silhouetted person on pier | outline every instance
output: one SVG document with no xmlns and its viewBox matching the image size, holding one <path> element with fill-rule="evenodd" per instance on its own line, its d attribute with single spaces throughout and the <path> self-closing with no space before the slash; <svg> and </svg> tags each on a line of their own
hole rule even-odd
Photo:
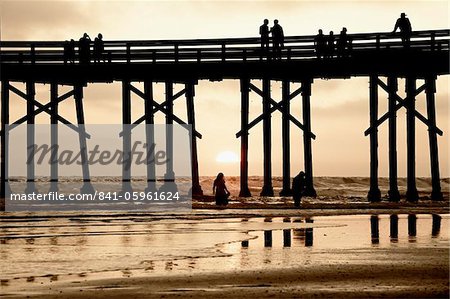
<svg viewBox="0 0 450 299">
<path fill-rule="evenodd" d="M 337 49 L 337 57 L 344 57 L 348 56 L 348 47 L 349 39 L 347 35 L 347 29 L 344 27 L 340 33 L 339 38 L 336 45 Z"/>
<path fill-rule="evenodd" d="M 71 64 L 75 62 L 75 42 L 72 38 L 70 41 L 66 40 L 64 44 L 64 64 L 71 63 Z"/>
<path fill-rule="evenodd" d="M 227 205 L 228 203 L 228 197 L 230 196 L 230 192 L 228 191 L 226 186 L 225 183 L 224 175 L 223 173 L 219 173 L 214 181 L 213 186 L 213 194 L 215 194 L 216 205 Z"/>
<path fill-rule="evenodd" d="M 399 19 L 397 19 L 393 32 L 394 33 L 400 28 L 400 32 L 403 46 L 406 48 L 408 48 L 410 44 L 410 39 L 412 32 L 412 27 L 410 22 L 405 13 L 401 13 L 401 15 Z"/>
<path fill-rule="evenodd" d="M 324 35 L 322 29 L 319 29 L 318 34 L 315 38 L 314 41 L 315 49 L 317 57 L 317 58 L 321 59 L 320 58 L 325 56 L 326 44 L 326 40 Z"/>
<path fill-rule="evenodd" d="M 277 59 L 281 59 L 281 50 L 284 46 L 284 35 L 282 27 L 279 25 L 279 21 L 277 20 L 278 19 L 274 20 L 274 25 L 271 29 L 270 31 L 272 34 L 273 46 L 274 58 Z"/>
<path fill-rule="evenodd" d="M 301 199 L 304 191 L 306 187 L 306 177 L 305 173 L 302 171 L 295 177 L 294 178 L 292 184 L 292 191 L 294 203 L 295 207 L 300 207 Z"/>
<path fill-rule="evenodd" d="M 328 58 L 332 58 L 334 54 L 335 48 L 335 39 L 333 31 L 330 31 L 328 38 L 327 36 L 326 47 L 326 57 Z"/>
<path fill-rule="evenodd" d="M 102 59 L 104 63 L 103 51 L 104 53 L 104 46 L 103 37 L 101 33 L 100 32 L 96 38 L 95 37 L 94 44 L 94 62 L 96 63 L 100 63 Z"/>
<path fill-rule="evenodd" d="M 268 57 L 269 49 L 269 33 L 270 31 L 268 26 L 269 22 L 269 20 L 268 19 L 264 19 L 263 25 L 260 26 L 259 33 L 261 37 L 261 53 L 262 51 L 261 57 L 261 61 L 263 56 L 264 54 L 267 58 Z"/>
<path fill-rule="evenodd" d="M 90 60 L 90 48 L 91 40 L 88 34 L 86 33 L 85 32 L 83 36 L 79 41 L 79 55 L 80 63 L 83 64 L 89 64 Z"/>
</svg>

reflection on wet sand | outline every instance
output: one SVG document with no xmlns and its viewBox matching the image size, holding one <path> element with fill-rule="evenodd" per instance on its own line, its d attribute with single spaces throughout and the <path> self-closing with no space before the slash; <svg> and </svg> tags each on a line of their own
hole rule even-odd
<svg viewBox="0 0 450 299">
<path fill-rule="evenodd" d="M 378 244 L 379 242 L 379 220 L 378 215 L 372 215 L 370 218 L 371 232 L 371 236 L 372 244 Z"/>
<path fill-rule="evenodd" d="M 291 229 L 284 229 L 283 232 L 283 247 L 291 247 Z"/>
<path fill-rule="evenodd" d="M 272 230 L 268 230 L 264 231 L 264 246 L 267 247 L 272 247 Z"/>
<path fill-rule="evenodd" d="M 414 214 L 409 214 L 408 217 L 408 235 L 410 238 L 411 236 L 410 241 L 414 241 L 417 234 L 417 216 Z"/>
<path fill-rule="evenodd" d="M 297 245 L 308 247 L 313 246 L 314 242 L 314 227 L 304 227 L 306 228 L 292 229 L 282 229 L 282 247 L 292 247 L 292 240 L 295 240 Z M 370 223 L 370 238 L 372 246 L 380 243 L 380 220 L 379 215 L 371 215 L 369 219 Z M 389 216 L 389 238 L 391 243 L 398 243 L 399 237 L 399 217 L 396 213 Z M 412 243 L 416 242 L 417 230 L 417 215 L 413 214 L 409 214 L 407 217 L 407 228 L 408 242 Z M 431 236 L 434 238 L 438 237 L 441 229 L 441 222 L 442 216 L 434 214 L 432 216 L 432 227 Z M 273 234 L 278 230 L 264 230 L 263 233 L 264 238 L 263 242 L 265 247 L 273 247 Z M 314 219 L 310 218 L 301 219 L 297 218 L 292 221 L 294 223 L 314 223 Z M 247 248 L 251 245 L 249 240 L 245 240 L 241 242 L 241 248 Z M 290 218 L 284 218 L 282 223 L 291 222 Z M 258 239 L 250 241 L 251 243 L 258 242 Z M 263 222 L 270 222 L 273 220 L 267 221 L 267 217 Z"/>
<path fill-rule="evenodd" d="M 432 236 L 434 237 L 438 237 L 440 232 L 441 226 L 441 221 L 442 217 L 440 215 L 434 214 L 432 216 Z"/>
<path fill-rule="evenodd" d="M 395 214 L 390 216 L 390 239 L 392 243 L 394 243 L 398 242 L 398 225 L 399 219 L 398 215 Z"/>
<path fill-rule="evenodd" d="M 107 223 L 101 220 L 70 221 L 61 218 L 43 223 L 25 223 L 33 227 L 22 227 L 23 223 L 3 225 L 1 238 L 0 256 L 4 258 L 0 265 L 2 269 L 1 285 L 8 288 L 21 282 L 34 285 L 56 281 L 93 279 L 107 277 L 126 277 L 142 275 L 163 275 L 170 272 L 176 274 L 186 271 L 201 271 L 255 267 L 276 267 L 308 262 L 313 263 L 321 262 L 317 256 L 328 249 L 336 251 L 354 248 L 372 248 L 376 251 L 383 247 L 397 247 L 410 248 L 448 245 L 448 215 L 395 215 L 369 215 L 313 217 L 258 217 L 191 220 L 177 219 L 150 223 L 141 219 L 112 219 Z M 52 225 L 59 225 L 59 229 L 50 229 Z M 28 265 L 19 269 L 15 265 Z"/>
</svg>

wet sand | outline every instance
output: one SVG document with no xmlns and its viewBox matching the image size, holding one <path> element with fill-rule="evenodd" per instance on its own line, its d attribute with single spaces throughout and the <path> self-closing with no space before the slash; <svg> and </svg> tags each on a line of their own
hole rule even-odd
<svg viewBox="0 0 450 299">
<path fill-rule="evenodd" d="M 2 242 L 0 254 L 2 260 L 1 298 L 170 298 L 174 297 L 215 298 L 269 297 L 282 298 L 305 297 L 345 297 L 356 298 L 379 297 L 401 298 L 448 297 L 449 259 L 449 214 L 441 214 L 438 229 L 429 213 L 439 209 L 416 208 L 423 213 L 412 217 L 412 211 L 404 214 L 382 214 L 382 210 L 358 211 L 365 214 L 350 216 L 324 216 L 342 214 L 343 210 L 205 210 L 177 216 L 157 215 L 78 215 L 55 217 L 43 215 L 38 219 L 27 215 L 2 218 Z M 392 219 L 398 219 L 397 236 L 392 237 Z M 286 230 L 290 234 L 286 243 Z M 308 242 L 308 230 L 311 238 Z"/>
<path fill-rule="evenodd" d="M 50 286 L 43 286 L 33 291 L 46 294 L 28 294 L 27 298 L 174 298 L 178 297 L 203 298 L 314 298 L 368 298 L 373 297 L 396 298 L 418 298 L 435 297 L 448 298 L 448 263 L 441 258 L 448 256 L 448 250 L 430 251 L 424 249 L 420 250 L 381 251 L 373 260 L 362 259 L 361 253 L 350 252 L 341 253 L 342 263 L 326 265 L 306 265 L 292 269 L 276 269 L 268 271 L 243 270 L 218 273 L 208 273 L 159 277 L 141 277 L 122 279 L 111 279 L 84 281 L 80 283 L 55 283 Z M 346 261 L 357 257 L 360 263 L 347 265 Z M 13 298 L 6 295 L 5 298 Z M 383 264 L 378 262 L 384 260 Z"/>
</svg>

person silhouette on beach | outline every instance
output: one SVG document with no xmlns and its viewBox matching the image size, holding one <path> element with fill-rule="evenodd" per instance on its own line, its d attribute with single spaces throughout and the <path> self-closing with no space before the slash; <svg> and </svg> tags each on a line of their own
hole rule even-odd
<svg viewBox="0 0 450 299">
<path fill-rule="evenodd" d="M 213 186 L 213 194 L 215 194 L 216 205 L 227 205 L 228 203 L 228 198 L 230 195 L 230 193 L 227 188 L 225 184 L 224 174 L 223 173 L 219 173 L 214 181 Z"/>
<path fill-rule="evenodd" d="M 95 37 L 94 44 L 94 63 L 100 63 L 102 59 L 104 61 L 103 57 L 104 47 L 103 37 L 101 33 L 100 32 L 96 38 Z"/>
<path fill-rule="evenodd" d="M 262 51 L 261 59 L 262 61 L 262 55 L 265 55 L 267 58 L 269 51 L 269 33 L 270 31 L 268 26 L 269 22 L 269 20 L 268 19 L 264 19 L 263 24 L 260 26 L 259 33 L 261 37 L 261 53 Z"/>
<path fill-rule="evenodd" d="M 305 173 L 302 171 L 295 177 L 294 178 L 292 184 L 292 191 L 294 203 L 295 208 L 296 207 L 300 207 L 301 199 L 303 195 L 303 193 L 306 187 L 306 177 Z"/>
<path fill-rule="evenodd" d="M 318 33 L 315 38 L 314 41 L 315 49 L 317 57 L 317 58 L 321 59 L 320 58 L 325 56 L 326 40 L 324 35 L 322 29 L 319 29 Z"/>
<path fill-rule="evenodd" d="M 80 63 L 83 64 L 89 64 L 90 60 L 90 48 L 91 40 L 88 34 L 86 33 L 85 32 L 83 36 L 79 41 L 79 55 Z"/>
<path fill-rule="evenodd" d="M 335 39 L 333 31 L 330 31 L 329 35 L 327 39 L 326 46 L 326 57 L 328 58 L 332 58 L 335 50 Z"/>
<path fill-rule="evenodd" d="M 405 48 L 409 47 L 411 34 L 412 34 L 412 27 L 410 22 L 405 13 L 401 13 L 401 17 L 397 19 L 393 32 L 394 34 L 399 28 L 402 41 L 402 43 Z"/>
<path fill-rule="evenodd" d="M 280 24 L 279 26 L 279 22 L 276 18 L 274 21 L 274 25 L 271 29 L 270 31 L 272 35 L 273 46 L 273 50 L 275 59 L 281 59 L 281 50 L 284 46 L 284 36 L 283 29 Z"/>
<path fill-rule="evenodd" d="M 339 38 L 337 42 L 336 49 L 337 47 L 337 57 L 345 57 L 347 54 L 348 41 L 347 30 L 344 26 L 342 30 L 340 33 Z"/>
</svg>

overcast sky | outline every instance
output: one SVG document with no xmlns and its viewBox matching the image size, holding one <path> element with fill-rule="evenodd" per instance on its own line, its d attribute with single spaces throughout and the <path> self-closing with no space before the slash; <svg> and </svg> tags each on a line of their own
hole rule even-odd
<svg viewBox="0 0 450 299">
<path fill-rule="evenodd" d="M 414 30 L 449 29 L 449 12 L 448 1 L 356 1 L 352 2 L 330 1 L 129 1 L 10 1 L 1 0 L 0 4 L 1 40 L 58 40 L 77 39 L 86 31 L 92 37 L 101 32 L 106 40 L 145 39 L 165 39 L 223 37 L 249 37 L 258 35 L 258 29 L 264 18 L 279 19 L 286 35 L 312 35 L 321 27 L 325 32 L 331 31 L 338 32 L 345 25 L 349 33 L 366 32 L 390 32 L 401 12 L 406 12 L 411 21 Z M 346 80 L 314 80 L 312 94 L 312 128 L 317 137 L 313 144 L 314 170 L 316 176 L 369 176 L 369 139 L 362 134 L 368 126 L 368 78 L 363 77 Z M 224 164 L 216 162 L 217 155 L 226 149 L 239 154 L 240 142 L 234 135 L 240 128 L 240 98 L 238 81 L 208 82 L 199 82 L 196 92 L 196 106 L 197 126 L 204 138 L 198 142 L 200 175 L 214 175 L 221 170 L 230 176 L 239 174 L 239 163 Z M 118 83 L 89 85 L 85 90 L 86 122 L 91 123 L 121 123 L 121 88 Z M 449 81 L 448 76 L 438 79 L 437 108 L 438 125 L 444 132 L 444 136 L 439 138 L 441 172 L 443 176 L 449 176 L 448 156 L 449 148 Z M 427 131 L 423 124 L 417 121 L 417 176 L 430 176 Z M 262 175 L 262 129 L 260 125 L 250 131 L 250 175 Z M 273 138 L 273 175 L 281 175 L 281 118 L 279 114 L 272 116 Z M 303 169 L 303 150 L 301 132 L 292 125 L 291 154 L 292 174 Z M 406 165 L 405 112 L 403 108 L 399 113 L 398 135 L 399 175 L 406 176 Z M 387 123 L 380 129 L 380 175 L 388 176 Z M 22 100 L 12 97 L 11 120 L 23 115 L 26 109 Z M 251 120 L 261 113 L 261 99 L 252 94 L 251 101 Z M 61 113 L 69 119 L 75 120 L 73 100 L 61 105 Z M 142 101 L 133 98 L 133 118 L 139 118 L 143 111 Z M 37 99 L 46 102 L 49 92 L 49 86 L 37 86 Z M 301 103 L 297 98 L 291 105 L 292 113 L 301 120 Z M 186 119 L 185 103 L 178 99 L 175 110 L 181 118 Z M 387 110 L 387 100 L 385 94 L 380 89 L 380 115 Z M 280 99 L 282 86 L 278 83 L 272 83 L 273 99 Z M 155 99 L 163 102 L 164 95 L 162 83 L 155 86 Z M 417 101 L 418 109 L 425 115 L 425 98 L 422 94 Z M 39 116 L 37 122 L 48 123 L 47 116 Z M 400 94 L 405 91 L 400 81 Z M 156 120 L 164 122 L 160 115 Z"/>
</svg>

